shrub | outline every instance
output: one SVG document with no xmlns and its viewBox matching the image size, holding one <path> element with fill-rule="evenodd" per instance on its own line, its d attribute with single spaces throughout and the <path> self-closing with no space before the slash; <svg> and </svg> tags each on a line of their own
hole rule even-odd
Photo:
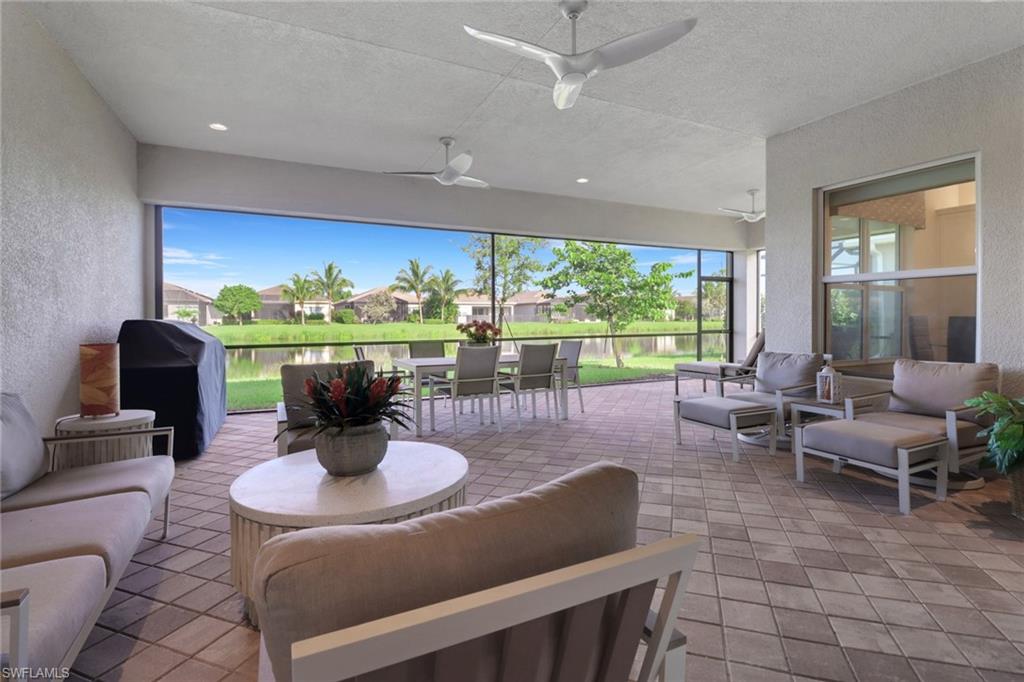
<svg viewBox="0 0 1024 682">
<path fill-rule="evenodd" d="M 312 312 L 305 315 L 305 319 L 308 321 L 323 321 L 325 318 L 325 314 L 320 312 Z"/>
<path fill-rule="evenodd" d="M 358 324 L 358 319 L 354 310 L 349 308 L 344 308 L 334 312 L 332 318 L 335 323 L 346 324 Z"/>
</svg>

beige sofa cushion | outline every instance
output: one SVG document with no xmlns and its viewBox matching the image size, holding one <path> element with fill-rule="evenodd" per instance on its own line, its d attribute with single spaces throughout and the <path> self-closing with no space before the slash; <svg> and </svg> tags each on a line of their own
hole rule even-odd
<svg viewBox="0 0 1024 682">
<path fill-rule="evenodd" d="M 77 556 L 0 570 L 0 580 L 5 591 L 29 588 L 28 619 L 28 640 L 27 657 L 31 668 L 58 668 L 81 631 L 92 625 L 90 621 L 104 598 L 107 578 L 103 560 L 97 556 Z"/>
<path fill-rule="evenodd" d="M 125 492 L 139 491 L 148 494 L 151 508 L 155 508 L 162 503 L 169 490 L 175 472 L 173 458 L 165 456 L 154 456 L 72 468 L 50 473 L 13 496 L 3 501 L 3 511 L 10 511 Z"/>
<path fill-rule="evenodd" d="M 778 390 L 794 386 L 812 384 L 816 383 L 816 375 L 823 365 L 823 356 L 819 354 L 804 354 L 773 352 L 763 352 L 758 355 L 757 361 L 755 391 L 772 393 Z"/>
<path fill-rule="evenodd" d="M 305 380 L 315 374 L 319 375 L 322 379 L 334 374 L 337 370 L 339 363 L 314 363 L 310 364 L 283 364 L 280 369 L 282 385 L 283 402 L 286 409 L 288 428 L 310 425 L 314 423 L 314 416 L 309 405 L 309 400 L 304 391 Z M 343 364 L 361 364 L 372 372 L 374 364 L 371 360 Z"/>
<path fill-rule="evenodd" d="M 763 409 L 764 406 L 754 405 L 748 402 L 728 398 L 710 397 L 681 400 L 679 406 L 680 416 L 685 419 L 726 429 L 730 429 L 730 414 L 735 413 L 741 413 L 753 410 Z M 769 422 L 770 416 L 765 414 L 757 415 L 745 415 L 737 414 L 737 424 L 739 428 L 765 424 Z"/>
<path fill-rule="evenodd" d="M 999 366 L 992 363 L 961 363 L 929 362 L 901 359 L 894 363 L 894 377 L 889 410 L 914 413 L 944 418 L 946 410 L 962 406 L 966 399 L 980 395 L 985 391 L 997 391 L 999 381 Z M 962 417 L 971 421 L 977 421 L 977 416 L 970 412 L 965 412 Z"/>
<path fill-rule="evenodd" d="M 149 522 L 151 509 L 148 494 L 141 492 L 129 492 L 14 511 L 4 511 L 0 518 L 1 541 L 0 546 L 0 569 L 75 556 L 95 555 L 103 559 L 108 577 L 121 575 L 135 551 Z"/>
<path fill-rule="evenodd" d="M 1 393 L 0 398 L 0 453 L 0 499 L 6 500 L 10 496 L 18 492 L 45 474 L 48 468 L 48 454 L 37 426 L 18 395 L 11 393 Z"/>
<path fill-rule="evenodd" d="M 638 481 L 634 471 L 606 463 L 592 465 L 535 489 L 495 501 L 434 514 L 393 525 L 338 526 L 303 530 L 274 537 L 262 546 L 256 560 L 252 592 L 277 682 L 290 681 L 290 647 L 293 642 L 632 548 L 635 544 L 638 507 Z M 409 662 L 404 676 L 389 679 L 430 680 L 422 676 L 421 663 Z"/>
<path fill-rule="evenodd" d="M 870 413 L 858 416 L 857 420 L 909 429 L 943 437 L 947 436 L 946 422 L 944 418 L 900 412 L 887 411 Z M 958 444 L 960 448 L 968 448 L 984 445 L 988 440 L 978 438 L 979 431 L 984 428 L 973 422 L 964 420 L 956 420 Z"/>
<path fill-rule="evenodd" d="M 887 425 L 868 422 L 860 419 L 855 421 L 845 420 L 832 420 L 803 426 L 803 446 L 860 461 L 872 463 L 894 469 L 898 464 L 897 448 L 914 448 L 936 440 L 935 435 Z M 934 454 L 928 450 L 910 454 L 909 464 L 931 458 Z"/>
</svg>

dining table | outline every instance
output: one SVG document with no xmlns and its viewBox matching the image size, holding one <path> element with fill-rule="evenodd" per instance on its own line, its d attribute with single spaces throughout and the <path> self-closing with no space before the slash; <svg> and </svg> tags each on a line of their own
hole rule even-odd
<svg viewBox="0 0 1024 682">
<path fill-rule="evenodd" d="M 456 370 L 456 357 L 445 357 L 397 358 L 392 361 L 395 368 L 409 373 L 412 378 L 412 386 L 420 388 L 412 391 L 413 397 L 415 429 L 418 437 L 422 437 L 422 417 L 423 403 L 422 388 L 424 381 L 431 375 L 441 375 Z M 565 379 L 566 359 L 560 356 L 555 359 L 555 371 L 559 376 L 559 419 L 568 420 L 568 387 Z M 502 353 L 499 358 L 499 368 L 508 369 L 517 367 L 519 363 L 519 353 Z"/>
</svg>

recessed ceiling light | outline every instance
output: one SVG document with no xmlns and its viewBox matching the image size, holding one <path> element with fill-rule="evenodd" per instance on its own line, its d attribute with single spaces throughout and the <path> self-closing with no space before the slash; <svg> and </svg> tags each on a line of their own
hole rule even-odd
<svg viewBox="0 0 1024 682">
<path fill-rule="evenodd" d="M 221 123 L 210 123 L 209 126 L 210 129 L 221 132 L 229 130 L 227 126 Z"/>
<path fill-rule="evenodd" d="M 576 182 L 580 184 L 585 184 L 589 182 L 589 179 L 585 177 L 581 177 L 576 179 Z"/>
</svg>

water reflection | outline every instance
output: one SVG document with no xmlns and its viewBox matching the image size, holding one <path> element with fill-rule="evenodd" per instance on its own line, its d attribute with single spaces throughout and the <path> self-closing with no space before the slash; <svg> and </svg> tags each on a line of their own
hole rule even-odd
<svg viewBox="0 0 1024 682">
<path fill-rule="evenodd" d="M 697 337 L 693 335 L 667 335 L 660 336 L 583 339 L 581 362 L 614 366 L 614 344 L 619 349 L 627 368 L 631 366 L 643 367 L 647 358 L 670 373 L 672 361 L 680 362 L 697 359 Z M 271 378 L 279 377 L 279 369 L 282 364 L 301 364 L 350 361 L 355 359 L 353 346 L 324 346 L 262 349 L 254 348 L 228 350 L 228 380 Z M 373 360 L 375 365 L 391 368 L 393 359 L 409 356 L 407 343 L 391 344 L 364 344 L 367 358 Z M 705 334 L 703 341 L 703 358 L 709 360 L 720 360 L 726 357 L 726 334 Z M 517 352 L 522 343 L 503 341 L 502 346 L 505 353 Z M 446 344 L 446 355 L 455 356 L 457 343 Z"/>
</svg>

